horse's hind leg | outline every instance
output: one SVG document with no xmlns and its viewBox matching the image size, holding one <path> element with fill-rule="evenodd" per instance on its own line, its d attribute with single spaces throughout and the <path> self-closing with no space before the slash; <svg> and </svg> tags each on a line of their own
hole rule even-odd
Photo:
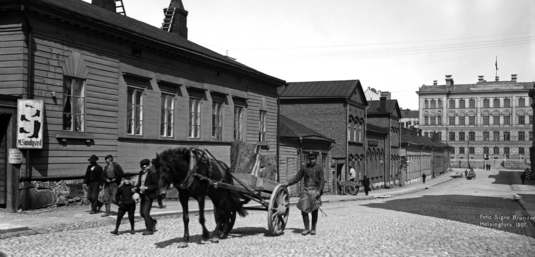
<svg viewBox="0 0 535 257">
<path fill-rule="evenodd" d="M 189 242 L 189 220 L 188 205 L 189 195 L 185 192 L 180 190 L 179 195 L 179 200 L 181 204 L 183 212 L 184 235 L 183 238 L 184 242 L 180 243 L 178 247 L 182 248 L 183 247 L 187 247 L 187 243 Z"/>
<path fill-rule="evenodd" d="M 199 223 L 201 224 L 202 228 L 202 239 L 204 240 L 208 240 L 210 236 L 210 234 L 205 225 L 204 206 L 205 208 L 205 198 L 203 197 L 198 197 L 199 215 Z"/>
</svg>

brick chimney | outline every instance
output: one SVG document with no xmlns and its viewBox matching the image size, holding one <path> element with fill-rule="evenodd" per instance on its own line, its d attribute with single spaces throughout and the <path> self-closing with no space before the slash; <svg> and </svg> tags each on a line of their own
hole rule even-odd
<svg viewBox="0 0 535 257">
<path fill-rule="evenodd" d="M 511 81 L 513 82 L 517 82 L 517 74 L 511 74 Z"/>
<path fill-rule="evenodd" d="M 386 107 L 387 97 L 382 95 L 381 94 L 380 101 L 380 107 L 382 111 L 386 111 Z"/>
<path fill-rule="evenodd" d="M 171 0 L 168 8 L 164 9 L 164 13 L 165 17 L 164 20 L 164 24 L 169 23 L 167 27 L 164 25 L 163 29 L 171 33 L 177 34 L 186 39 L 188 38 L 187 19 L 188 12 L 184 8 L 184 6 L 181 0 Z"/>
<path fill-rule="evenodd" d="M 495 81 L 499 81 L 499 76 L 495 76 Z"/>
<path fill-rule="evenodd" d="M 452 77 L 452 75 L 445 75 L 445 79 L 447 87 L 448 86 L 452 86 L 454 85 L 454 81 Z"/>
<path fill-rule="evenodd" d="M 479 75 L 478 78 L 478 82 L 485 82 L 484 77 L 483 75 Z"/>
<path fill-rule="evenodd" d="M 385 100 L 390 100 L 391 98 L 391 92 L 387 91 L 383 91 L 382 93 L 381 91 L 380 97 L 384 97 L 387 99 Z"/>
<path fill-rule="evenodd" d="M 433 80 L 433 85 L 436 86 L 438 85 L 438 81 L 437 80 Z"/>
<path fill-rule="evenodd" d="M 116 5 L 115 0 L 92 0 L 92 4 L 100 7 L 113 12 L 115 13 L 116 11 Z"/>
</svg>

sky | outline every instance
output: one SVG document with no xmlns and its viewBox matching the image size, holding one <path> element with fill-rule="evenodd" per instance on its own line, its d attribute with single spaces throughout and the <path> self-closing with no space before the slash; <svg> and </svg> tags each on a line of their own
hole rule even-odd
<svg viewBox="0 0 535 257">
<path fill-rule="evenodd" d="M 511 74 L 518 74 L 518 81 L 535 81 L 535 0 L 529 0 L 322 0 L 182 0 L 188 13 L 188 39 L 222 54 L 230 56 L 245 64 L 262 72 L 290 82 L 299 81 L 359 79 L 364 90 L 369 87 L 392 92 L 392 98 L 397 99 L 401 108 L 417 109 L 418 99 L 416 92 L 422 84 L 430 85 L 435 80 L 443 84 L 446 73 L 453 75 L 455 83 L 475 83 L 478 75 L 484 75 L 487 80 L 493 80 L 496 72 L 495 63 L 497 58 L 500 80 L 510 80 Z M 123 0 L 127 15 L 157 27 L 161 26 L 163 18 L 163 9 L 169 5 L 170 0 Z"/>
</svg>

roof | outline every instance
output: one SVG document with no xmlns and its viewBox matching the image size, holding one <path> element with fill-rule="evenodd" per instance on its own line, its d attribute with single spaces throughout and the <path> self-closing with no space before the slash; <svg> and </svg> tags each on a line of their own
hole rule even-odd
<svg viewBox="0 0 535 257">
<path fill-rule="evenodd" d="M 401 112 L 401 116 L 404 118 L 419 118 L 419 111 L 417 110 L 402 109 Z"/>
<path fill-rule="evenodd" d="M 366 130 L 367 132 L 371 132 L 379 134 L 383 134 L 385 135 L 389 133 L 389 129 L 387 128 L 382 127 L 378 126 L 368 123 L 367 125 L 366 123 Z"/>
<path fill-rule="evenodd" d="M 334 140 L 323 135 L 309 128 L 298 122 L 286 117 L 287 116 L 279 115 L 279 137 L 292 138 L 301 138 L 312 139 L 334 143 Z"/>
<path fill-rule="evenodd" d="M 473 84 L 454 84 L 453 86 L 441 85 L 422 85 L 416 93 L 423 94 L 431 94 L 454 93 L 494 93 L 498 90 L 502 92 L 508 92 L 527 91 L 533 87 L 534 83 L 532 82 L 524 82 L 502 81 L 493 81 L 489 82 L 485 81 L 486 82 L 480 82 Z"/>
<path fill-rule="evenodd" d="M 425 146 L 430 147 L 445 148 L 449 147 L 448 145 L 440 142 L 435 142 L 431 140 L 431 138 L 423 136 L 418 136 L 414 130 L 412 129 L 402 128 L 401 133 L 401 143 L 404 144 L 412 145 L 417 146 Z"/>
<path fill-rule="evenodd" d="M 197 56 L 205 60 L 210 60 L 217 63 L 223 64 L 228 67 L 232 67 L 239 70 L 272 82 L 279 84 L 284 84 L 284 81 L 268 75 L 247 66 L 236 61 L 197 44 L 186 39 L 177 34 L 166 32 L 158 28 L 135 19 L 112 12 L 91 4 L 78 0 L 33 0 L 28 2 L 29 8 L 35 11 L 37 7 L 51 9 L 59 14 L 62 18 L 69 14 L 75 14 L 74 17 L 88 23 L 95 23 L 104 27 L 109 27 L 131 35 L 133 37 L 140 37 L 167 46 L 174 48 L 179 51 Z M 3 3 L 10 4 L 19 3 L 19 1 L 13 0 L 8 0 Z"/>
<path fill-rule="evenodd" d="M 372 100 L 374 101 L 369 101 L 369 105 L 367 113 L 369 115 L 380 115 L 396 113 L 399 117 L 399 118 L 403 117 L 400 112 L 397 100 L 384 100 L 386 104 L 382 105 L 382 100 Z"/>
</svg>

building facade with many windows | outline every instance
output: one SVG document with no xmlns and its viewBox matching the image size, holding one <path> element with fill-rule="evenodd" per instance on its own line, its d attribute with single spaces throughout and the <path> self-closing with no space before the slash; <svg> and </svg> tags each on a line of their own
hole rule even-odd
<svg viewBox="0 0 535 257">
<path fill-rule="evenodd" d="M 420 129 L 426 134 L 437 133 L 441 140 L 452 147 L 450 158 L 452 167 L 484 167 L 488 165 L 492 167 L 501 167 L 520 168 L 526 166 L 529 160 L 529 148 L 533 135 L 531 127 L 533 116 L 530 99 L 527 93 L 534 83 L 518 82 L 516 74 L 512 74 L 510 80 L 503 81 L 496 77 L 494 81 L 486 81 L 483 76 L 479 76 L 478 81 L 472 84 L 455 84 L 451 75 L 446 75 L 446 81 L 445 85 L 439 85 L 435 82 L 431 85 L 423 85 L 417 92 L 419 96 Z"/>
</svg>

